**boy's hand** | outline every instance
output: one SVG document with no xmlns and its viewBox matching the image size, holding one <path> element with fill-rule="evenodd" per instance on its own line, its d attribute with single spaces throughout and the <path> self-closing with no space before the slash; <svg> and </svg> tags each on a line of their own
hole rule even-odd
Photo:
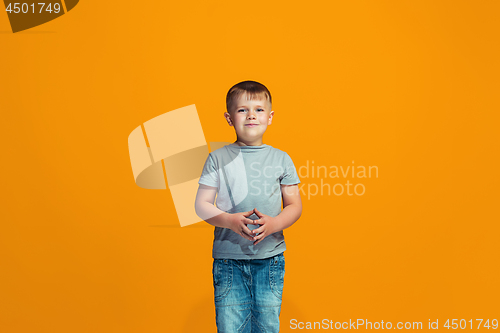
<svg viewBox="0 0 500 333">
<path fill-rule="evenodd" d="M 251 231 L 255 236 L 258 232 L 260 234 L 254 237 L 253 238 L 254 242 L 253 245 L 255 245 L 262 241 L 263 239 L 269 235 L 270 235 L 275 232 L 274 227 L 273 220 L 276 218 L 260 213 L 256 208 L 253 210 L 255 213 L 259 218 L 260 219 L 253 221 L 257 224 L 261 225 L 260 227 Z"/>
<path fill-rule="evenodd" d="M 230 214 L 229 222 L 230 226 L 229 228 L 244 238 L 248 240 L 253 241 L 254 239 L 253 235 L 251 231 L 247 226 L 247 224 L 257 224 L 252 220 L 247 218 L 255 212 L 252 210 L 247 212 Z"/>
</svg>

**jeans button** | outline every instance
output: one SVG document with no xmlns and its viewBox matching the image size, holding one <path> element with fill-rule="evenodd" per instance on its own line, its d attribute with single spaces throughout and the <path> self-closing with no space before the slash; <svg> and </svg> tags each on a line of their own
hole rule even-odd
<svg viewBox="0 0 500 333">
<path fill-rule="evenodd" d="M 227 259 L 224 259 L 224 263 L 227 263 Z"/>
</svg>

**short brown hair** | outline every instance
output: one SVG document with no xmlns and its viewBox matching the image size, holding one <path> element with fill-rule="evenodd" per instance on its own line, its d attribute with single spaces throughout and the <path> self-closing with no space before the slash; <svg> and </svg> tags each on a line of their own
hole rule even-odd
<svg viewBox="0 0 500 333">
<path fill-rule="evenodd" d="M 271 106 L 272 104 L 272 100 L 270 91 L 262 84 L 258 82 L 254 81 L 243 81 L 232 86 L 229 90 L 226 97 L 226 106 L 227 112 L 230 112 L 230 108 L 234 101 L 238 99 L 242 94 L 247 93 L 247 96 L 252 100 L 260 97 L 264 97 L 268 101 Z"/>
</svg>

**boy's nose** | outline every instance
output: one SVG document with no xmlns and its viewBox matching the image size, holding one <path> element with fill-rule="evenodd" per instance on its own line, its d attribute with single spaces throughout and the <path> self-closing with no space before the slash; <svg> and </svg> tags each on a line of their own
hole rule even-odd
<svg viewBox="0 0 500 333">
<path fill-rule="evenodd" d="M 247 119 L 255 119 L 256 117 L 254 113 L 253 112 L 249 112 L 247 116 Z"/>
</svg>

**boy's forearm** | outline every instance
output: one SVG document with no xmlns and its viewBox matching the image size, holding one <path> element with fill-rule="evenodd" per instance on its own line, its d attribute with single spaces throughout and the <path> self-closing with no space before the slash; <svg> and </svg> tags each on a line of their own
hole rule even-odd
<svg viewBox="0 0 500 333">
<path fill-rule="evenodd" d="M 300 217 L 302 212 L 302 205 L 298 204 L 290 204 L 284 208 L 274 219 L 274 223 L 276 231 L 274 232 L 278 232 L 287 228 L 294 224 Z"/>
<path fill-rule="evenodd" d="M 208 202 L 203 202 L 196 204 L 195 208 L 198 216 L 208 223 L 214 226 L 224 228 L 228 228 L 228 219 L 229 213 L 224 212 Z"/>
</svg>

